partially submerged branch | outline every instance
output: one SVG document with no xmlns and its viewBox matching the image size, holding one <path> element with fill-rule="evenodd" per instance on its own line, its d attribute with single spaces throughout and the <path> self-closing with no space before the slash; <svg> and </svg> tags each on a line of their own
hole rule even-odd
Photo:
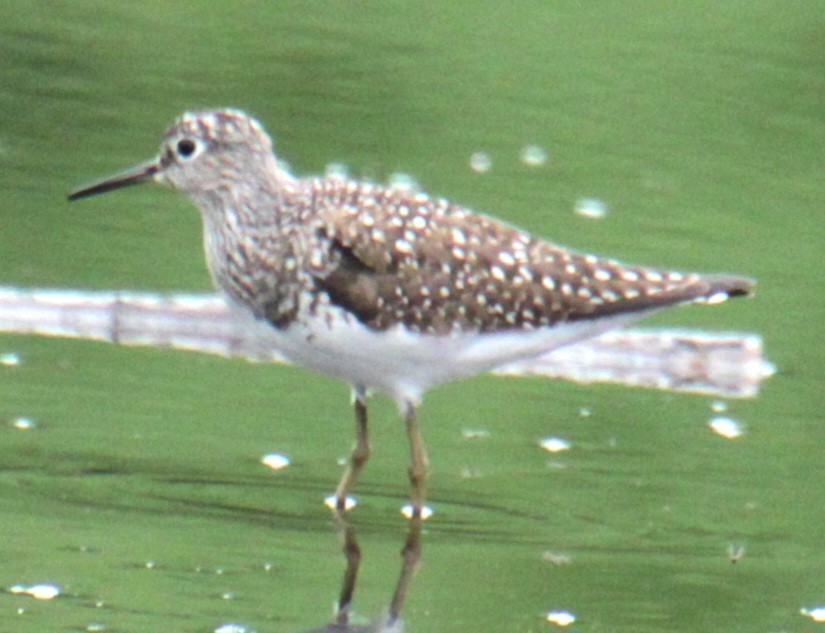
<svg viewBox="0 0 825 633">
<path fill-rule="evenodd" d="M 88 339 L 131 345 L 167 347 L 264 362 L 286 362 L 273 345 L 266 328 L 250 327 L 249 321 L 239 318 L 218 295 L 157 294 L 119 291 L 88 291 L 0 287 L 0 332 Z M 625 330 L 608 333 L 594 339 L 568 346 L 534 359 L 508 364 L 494 372 L 506 375 L 537 375 L 583 382 L 608 382 L 734 397 L 751 397 L 757 393 L 762 380 L 774 373 L 774 366 L 764 359 L 761 338 L 756 334 L 722 333 L 682 330 Z"/>
</svg>

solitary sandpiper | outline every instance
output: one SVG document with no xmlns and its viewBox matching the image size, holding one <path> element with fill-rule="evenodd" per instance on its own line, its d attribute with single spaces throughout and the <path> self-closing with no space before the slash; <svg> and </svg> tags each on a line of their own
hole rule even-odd
<svg viewBox="0 0 825 633">
<path fill-rule="evenodd" d="M 168 184 L 188 195 L 203 215 L 206 259 L 213 281 L 236 309 L 270 328 L 275 345 L 296 364 L 345 380 L 353 387 L 357 440 L 335 495 L 336 514 L 345 525 L 347 568 L 335 619 L 327 630 L 350 631 L 349 613 L 360 557 L 354 532 L 345 520 L 347 497 L 369 454 L 366 397 L 369 390 L 384 391 L 397 402 L 406 424 L 411 452 L 410 472 L 412 511 L 401 574 L 384 623 L 388 629 L 400 624 L 399 615 L 419 555 L 427 460 L 415 413 L 426 390 L 444 382 L 481 373 L 511 361 L 529 358 L 627 324 L 669 305 L 694 302 L 714 303 L 751 292 L 753 281 L 737 276 L 681 273 L 628 265 L 554 245 L 498 220 L 411 189 L 358 182 L 341 177 L 296 178 L 275 158 L 270 137 L 259 122 L 236 109 L 184 113 L 166 131 L 158 158 L 70 194 L 72 200 L 150 180 Z"/>
</svg>

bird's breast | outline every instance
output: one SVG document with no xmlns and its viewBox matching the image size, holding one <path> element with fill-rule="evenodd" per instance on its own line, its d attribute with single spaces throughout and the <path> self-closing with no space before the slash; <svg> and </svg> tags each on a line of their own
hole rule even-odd
<svg viewBox="0 0 825 633">
<path fill-rule="evenodd" d="M 237 213 L 226 212 L 220 222 L 205 216 L 204 229 L 204 245 L 207 266 L 215 286 L 235 303 L 248 309 L 258 318 L 265 319 L 279 329 L 288 325 L 297 313 L 301 286 L 296 248 L 298 241 L 287 236 L 279 236 L 272 230 L 247 223 Z"/>
</svg>

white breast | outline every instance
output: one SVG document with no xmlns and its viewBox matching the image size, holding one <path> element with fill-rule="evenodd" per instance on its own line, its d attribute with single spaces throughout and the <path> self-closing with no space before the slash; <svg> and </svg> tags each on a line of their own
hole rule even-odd
<svg viewBox="0 0 825 633">
<path fill-rule="evenodd" d="M 293 362 L 323 374 L 344 380 L 351 384 L 385 392 L 402 406 L 407 402 L 418 403 L 426 390 L 439 384 L 485 372 L 509 362 L 539 355 L 567 344 L 597 335 L 605 331 L 626 325 L 645 316 L 648 312 L 626 314 L 592 322 L 583 320 L 531 331 L 512 331 L 496 333 L 463 333 L 438 336 L 413 333 L 399 326 L 383 331 L 372 330 L 336 306 L 324 306 L 322 311 L 313 315 L 302 313 L 297 322 L 284 329 L 276 329 L 266 322 L 254 319 L 246 307 L 236 306 L 248 324 Z"/>
</svg>

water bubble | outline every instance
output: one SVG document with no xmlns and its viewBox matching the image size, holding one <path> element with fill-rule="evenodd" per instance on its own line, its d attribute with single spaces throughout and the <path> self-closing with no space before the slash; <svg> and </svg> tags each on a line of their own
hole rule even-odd
<svg viewBox="0 0 825 633">
<path fill-rule="evenodd" d="M 29 418 L 25 417 L 16 417 L 12 422 L 12 426 L 17 429 L 24 430 L 29 430 L 33 429 L 37 426 L 35 422 Z"/>
<path fill-rule="evenodd" d="M 547 612 L 546 616 L 546 620 L 551 623 L 561 626 L 566 626 L 576 621 L 576 616 L 569 612 L 558 610 Z"/>
<path fill-rule="evenodd" d="M 408 519 L 412 519 L 414 515 L 413 510 L 412 504 L 405 504 L 401 509 L 401 513 L 404 517 Z M 430 506 L 424 505 L 421 509 L 421 520 L 426 520 L 434 514 L 434 510 Z"/>
<path fill-rule="evenodd" d="M 30 585 L 17 584 L 10 587 L 8 591 L 13 594 L 23 594 L 31 596 L 39 600 L 51 600 L 60 594 L 60 589 L 57 585 L 46 583 L 38 583 L 40 584 Z"/>
<path fill-rule="evenodd" d="M 11 352 L 6 352 L 1 354 L 0 355 L 0 365 L 7 366 L 18 366 L 21 361 L 20 357 L 17 353 Z"/>
<path fill-rule="evenodd" d="M 548 452 L 555 453 L 561 452 L 571 449 L 571 444 L 567 441 L 557 437 L 549 437 L 540 441 L 539 446 Z"/>
<path fill-rule="evenodd" d="M 523 147 L 520 154 L 520 161 L 524 164 L 531 167 L 536 167 L 544 165 L 547 160 L 547 152 L 541 147 L 537 145 L 528 145 Z"/>
<path fill-rule="evenodd" d="M 251 628 L 245 625 L 237 623 L 227 623 L 218 626 L 214 629 L 214 633 L 253 633 Z"/>
<path fill-rule="evenodd" d="M 709 421 L 709 427 L 717 434 L 728 439 L 735 439 L 743 435 L 744 431 L 741 424 L 732 418 L 724 416 L 716 416 Z"/>
<path fill-rule="evenodd" d="M 261 463 L 274 470 L 281 470 L 289 467 L 290 461 L 288 457 L 282 454 L 276 453 L 265 454 L 261 459 Z"/>
<path fill-rule="evenodd" d="M 825 622 L 825 606 L 819 606 L 808 609 L 804 607 L 800 609 L 800 614 L 811 619 L 816 622 Z"/>
<path fill-rule="evenodd" d="M 470 161 L 470 168 L 477 173 L 488 173 L 492 167 L 492 160 L 488 153 L 483 151 L 476 151 L 471 154 Z"/>
<path fill-rule="evenodd" d="M 332 510 L 337 510 L 337 499 L 336 495 L 331 495 L 326 497 L 324 501 L 325 505 Z M 350 496 L 346 496 L 344 500 L 344 510 L 348 511 L 356 507 L 357 501 L 354 497 Z"/>
<path fill-rule="evenodd" d="M 592 198 L 584 198 L 577 200 L 574 206 L 574 212 L 580 216 L 592 219 L 600 219 L 604 218 L 607 212 L 607 206 L 603 201 Z"/>
<path fill-rule="evenodd" d="M 548 550 L 542 553 L 542 560 L 558 566 L 567 565 L 572 563 L 572 557 L 570 554 L 562 552 L 556 552 Z"/>
<path fill-rule="evenodd" d="M 30 587 L 26 593 L 39 600 L 51 600 L 60 594 L 60 588 L 55 585 L 45 583 L 43 584 L 37 584 Z"/>
<path fill-rule="evenodd" d="M 726 402 L 718 400 L 711 403 L 711 408 L 712 412 L 717 413 L 722 413 L 726 411 L 728 407 Z"/>
</svg>

